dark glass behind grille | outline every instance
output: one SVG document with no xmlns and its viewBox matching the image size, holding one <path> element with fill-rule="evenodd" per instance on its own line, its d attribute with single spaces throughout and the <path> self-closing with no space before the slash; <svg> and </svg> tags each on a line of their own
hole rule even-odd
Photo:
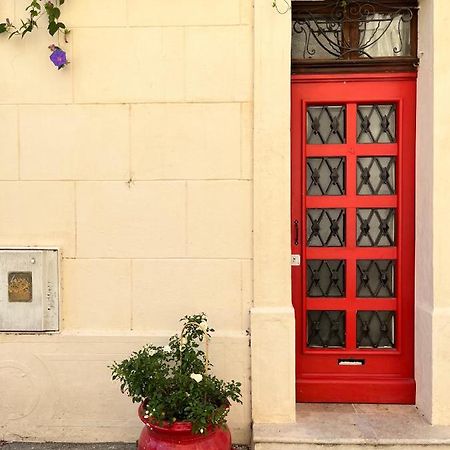
<svg viewBox="0 0 450 450">
<path fill-rule="evenodd" d="M 340 144 L 345 143 L 345 106 L 309 106 L 307 109 L 307 144 Z"/>
<path fill-rule="evenodd" d="M 395 269 L 393 260 L 357 260 L 357 297 L 379 297 L 383 298 L 395 296 Z"/>
<path fill-rule="evenodd" d="M 357 142 L 361 144 L 368 143 L 392 143 L 396 142 L 396 106 L 392 104 L 386 105 L 375 104 L 373 105 L 359 105 L 357 112 Z"/>
<path fill-rule="evenodd" d="M 345 209 L 307 209 L 307 246 L 312 247 L 340 247 L 345 245 Z"/>
<path fill-rule="evenodd" d="M 306 181 L 307 195 L 311 195 L 315 196 L 322 195 L 341 195 L 345 194 L 345 157 L 331 157 L 315 158 L 307 158 L 307 177 Z"/>
<path fill-rule="evenodd" d="M 345 297 L 345 260 L 307 260 L 307 295 L 310 297 Z"/>
<path fill-rule="evenodd" d="M 317 347 L 321 348 L 338 347 L 345 347 L 345 311 L 307 311 L 308 332 L 307 347 Z"/>
<path fill-rule="evenodd" d="M 357 194 L 362 195 L 390 195 L 395 194 L 396 188 L 395 157 L 357 157 Z"/>
<path fill-rule="evenodd" d="M 357 348 L 394 348 L 395 346 L 394 326 L 395 318 L 395 311 L 357 311 Z"/>
<path fill-rule="evenodd" d="M 357 245 L 363 247 L 380 247 L 395 246 L 395 209 L 357 209 Z"/>
</svg>

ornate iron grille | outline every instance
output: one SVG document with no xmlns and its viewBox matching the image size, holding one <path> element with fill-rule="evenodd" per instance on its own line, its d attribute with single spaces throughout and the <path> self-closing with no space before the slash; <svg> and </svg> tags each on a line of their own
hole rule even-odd
<svg viewBox="0 0 450 450">
<path fill-rule="evenodd" d="M 394 348 L 394 325 L 395 311 L 358 311 L 357 316 L 357 348 Z"/>
<path fill-rule="evenodd" d="M 357 143 L 396 143 L 396 105 L 378 105 L 358 105 L 358 111 L 357 121 L 358 123 L 358 130 Z"/>
<path fill-rule="evenodd" d="M 357 177 L 358 181 L 357 192 L 358 195 L 390 195 L 395 194 L 396 190 L 395 171 L 395 157 L 358 157 L 357 162 Z"/>
<path fill-rule="evenodd" d="M 415 47 L 416 31 L 415 20 L 417 7 L 416 2 L 409 0 L 399 0 L 395 2 L 387 0 L 324 0 L 320 1 L 293 2 L 293 21 L 292 25 L 293 41 L 293 58 L 298 60 L 319 59 L 370 59 L 389 56 L 396 57 L 415 57 Z"/>
<path fill-rule="evenodd" d="M 367 209 L 357 208 L 357 221 L 358 225 L 357 238 L 357 246 L 366 247 L 380 247 L 395 246 L 395 209 Z"/>
<path fill-rule="evenodd" d="M 310 106 L 307 110 L 307 127 L 309 131 L 307 141 L 308 144 L 340 144 L 345 143 L 345 106 Z"/>
<path fill-rule="evenodd" d="M 333 347 L 345 347 L 345 311 L 324 311 L 308 311 L 307 315 L 308 319 L 308 338 L 307 343 L 308 347 L 318 347 L 322 348 Z"/>
<path fill-rule="evenodd" d="M 318 158 L 314 158 L 307 158 L 307 195 L 319 196 L 322 195 L 345 195 L 345 157 L 328 157 Z"/>
<path fill-rule="evenodd" d="M 394 297 L 395 286 L 394 285 L 394 260 L 357 260 L 357 267 L 358 272 L 357 281 L 357 297 Z"/>
<path fill-rule="evenodd" d="M 307 260 L 307 295 L 310 297 L 345 297 L 345 260 Z"/>
<path fill-rule="evenodd" d="M 307 245 L 311 247 L 340 247 L 345 245 L 345 209 L 307 209 Z"/>
</svg>

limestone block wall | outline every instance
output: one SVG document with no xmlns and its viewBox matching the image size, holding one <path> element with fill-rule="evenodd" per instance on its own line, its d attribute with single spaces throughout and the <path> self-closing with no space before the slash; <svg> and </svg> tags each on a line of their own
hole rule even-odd
<svg viewBox="0 0 450 450">
<path fill-rule="evenodd" d="M 217 331 L 211 356 L 218 375 L 243 381 L 244 405 L 232 408 L 230 420 L 235 442 L 248 442 L 250 433 L 250 351 L 247 333 L 252 296 L 252 188 L 252 113 L 253 109 L 252 0 L 68 0 L 64 7 L 64 20 L 72 30 L 66 45 L 71 65 L 59 72 L 49 62 L 47 46 L 55 41 L 43 30 L 23 40 L 0 38 L 0 246 L 58 246 L 61 251 L 61 332 L 50 335 L 0 334 L 0 440 L 134 441 L 140 428 L 135 409 L 111 381 L 107 365 L 149 341 L 161 342 L 178 328 L 178 319 L 184 314 L 205 311 Z M 20 18 L 25 0 L 0 1 L 0 17 Z"/>
<path fill-rule="evenodd" d="M 433 236 L 434 240 L 433 253 L 433 278 L 434 294 L 433 317 L 433 357 L 435 361 L 432 381 L 433 387 L 433 423 L 450 425 L 450 351 L 448 343 L 450 338 L 450 285 L 447 273 L 447 264 L 450 247 L 448 236 L 448 225 L 450 218 L 448 196 L 450 185 L 448 174 L 450 163 L 449 148 L 450 136 L 448 107 L 450 99 L 450 54 L 448 50 L 450 43 L 450 4 L 444 0 L 435 0 L 433 12 L 434 34 L 434 73 L 433 88 L 434 92 L 433 113 L 433 132 L 434 136 L 433 149 L 433 196 Z"/>
</svg>

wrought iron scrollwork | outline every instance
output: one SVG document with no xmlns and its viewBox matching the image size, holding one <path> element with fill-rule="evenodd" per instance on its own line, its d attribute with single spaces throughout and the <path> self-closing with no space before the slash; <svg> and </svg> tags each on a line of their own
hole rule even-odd
<svg viewBox="0 0 450 450">
<path fill-rule="evenodd" d="M 317 50 L 323 51 L 327 54 L 338 59 L 347 58 L 350 54 L 372 58 L 370 51 L 386 34 L 394 31 L 396 38 L 392 43 L 392 54 L 397 55 L 403 55 L 405 44 L 402 29 L 403 25 L 411 22 L 414 16 L 415 7 L 394 5 L 373 0 L 326 0 L 317 2 L 317 6 L 311 6 L 293 20 L 293 33 L 301 35 L 302 48 L 300 52 L 304 60 L 316 57 Z M 348 30 L 356 27 L 360 37 L 356 40 Z"/>
</svg>

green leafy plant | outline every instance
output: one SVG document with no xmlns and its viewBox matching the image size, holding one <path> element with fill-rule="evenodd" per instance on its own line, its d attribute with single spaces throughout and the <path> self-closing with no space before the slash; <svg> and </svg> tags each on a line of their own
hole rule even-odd
<svg viewBox="0 0 450 450">
<path fill-rule="evenodd" d="M 61 20 L 61 11 L 60 7 L 65 3 L 65 0 L 54 0 L 55 2 L 47 0 L 32 0 L 25 10 L 27 14 L 26 18 L 20 20 L 20 24 L 15 24 L 8 18 L 3 22 L 0 23 L 0 34 L 5 33 L 9 34 L 9 38 L 16 36 L 20 36 L 23 38 L 26 34 L 31 32 L 38 28 L 38 22 L 41 17 L 46 16 L 47 20 L 47 29 L 50 35 L 53 36 L 58 32 L 62 32 L 66 36 L 69 31 L 66 26 Z"/>
<path fill-rule="evenodd" d="M 111 367 L 113 380 L 118 380 L 122 392 L 130 396 L 134 402 L 143 402 L 145 418 L 158 424 L 168 424 L 178 421 L 187 421 L 192 423 L 193 433 L 206 433 L 208 426 L 219 426 L 225 424 L 231 400 L 242 404 L 240 388 L 241 383 L 235 381 L 225 382 L 211 374 L 211 366 L 207 354 L 208 342 L 214 329 L 208 327 L 206 314 L 202 313 L 183 317 L 181 320 L 183 327 L 181 334 L 172 336 L 166 346 L 147 345 L 120 363 L 114 362 Z M 204 344 L 207 351 L 201 350 Z"/>
</svg>

